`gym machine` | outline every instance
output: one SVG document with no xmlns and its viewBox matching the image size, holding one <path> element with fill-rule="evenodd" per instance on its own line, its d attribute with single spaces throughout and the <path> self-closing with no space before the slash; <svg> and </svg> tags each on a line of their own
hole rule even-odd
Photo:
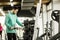
<svg viewBox="0 0 60 40">
<path fill-rule="evenodd" d="M 41 9 L 40 11 L 41 7 L 41 3 L 43 6 L 42 1 L 44 0 L 39 0 L 39 3 L 37 3 L 36 15 L 35 25 L 34 30 L 33 40 L 43 40 L 41 36 L 40 38 L 38 33 L 39 33 L 39 31 L 38 31 L 39 29 L 36 29 L 40 26 L 39 25 L 38 23 L 40 22 L 38 22 L 40 14 Z M 46 36 L 47 36 L 46 39 L 49 40 L 47 39 L 48 37 L 49 32 L 46 31 L 43 35 L 42 33 L 43 37 Z M 45 0 L 45 1 L 46 1 L 47 0 Z M 45 2 L 45 4 L 46 4 L 46 3 Z M 47 5 L 48 5 L 48 4 L 47 3 Z M 48 29 L 48 28 L 47 27 L 47 29 Z M 38 34 L 38 37 L 37 35 Z"/>
<path fill-rule="evenodd" d="M 58 22 L 59 24 L 59 32 L 55 35 L 50 38 L 50 40 L 56 40 L 60 38 L 60 18 L 59 20 L 60 16 L 60 10 L 54 10 L 51 15 L 52 19 Z"/>
</svg>

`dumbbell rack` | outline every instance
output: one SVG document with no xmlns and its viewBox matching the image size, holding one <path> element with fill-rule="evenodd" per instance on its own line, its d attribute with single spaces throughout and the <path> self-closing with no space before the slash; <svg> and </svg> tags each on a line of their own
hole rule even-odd
<svg viewBox="0 0 60 40">
<path fill-rule="evenodd" d="M 32 40 L 34 29 L 34 20 L 28 21 L 29 20 L 25 20 L 24 24 L 25 28 L 25 31 L 23 35 L 24 40 Z"/>
</svg>

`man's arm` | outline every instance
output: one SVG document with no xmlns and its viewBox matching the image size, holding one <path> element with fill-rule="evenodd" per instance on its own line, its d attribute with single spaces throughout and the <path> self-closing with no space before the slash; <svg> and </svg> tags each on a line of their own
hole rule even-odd
<svg viewBox="0 0 60 40">
<path fill-rule="evenodd" d="M 9 27 L 10 27 L 12 26 L 8 23 L 9 19 L 9 15 L 6 15 L 5 21 L 5 25 Z"/>
<path fill-rule="evenodd" d="M 16 20 L 17 24 L 23 27 L 22 23 L 17 19 Z"/>
</svg>

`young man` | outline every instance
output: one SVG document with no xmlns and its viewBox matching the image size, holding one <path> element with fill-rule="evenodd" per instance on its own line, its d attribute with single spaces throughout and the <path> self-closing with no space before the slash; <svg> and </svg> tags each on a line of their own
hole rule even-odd
<svg viewBox="0 0 60 40">
<path fill-rule="evenodd" d="M 13 29 L 15 26 L 17 22 L 19 24 L 17 25 L 23 26 L 21 22 L 18 21 L 16 14 L 18 11 L 18 9 L 14 8 L 13 8 L 11 12 L 10 12 L 6 15 L 5 24 L 7 28 L 7 34 L 8 40 L 13 40 L 11 39 L 16 40 L 16 33 L 15 35 L 16 31 L 17 30 Z"/>
</svg>

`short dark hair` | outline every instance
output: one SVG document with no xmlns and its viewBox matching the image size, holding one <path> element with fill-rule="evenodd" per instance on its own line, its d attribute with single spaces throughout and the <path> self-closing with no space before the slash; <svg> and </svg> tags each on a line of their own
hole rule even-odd
<svg viewBox="0 0 60 40">
<path fill-rule="evenodd" d="M 12 9 L 18 9 L 18 7 L 17 6 L 13 6 Z"/>
</svg>

